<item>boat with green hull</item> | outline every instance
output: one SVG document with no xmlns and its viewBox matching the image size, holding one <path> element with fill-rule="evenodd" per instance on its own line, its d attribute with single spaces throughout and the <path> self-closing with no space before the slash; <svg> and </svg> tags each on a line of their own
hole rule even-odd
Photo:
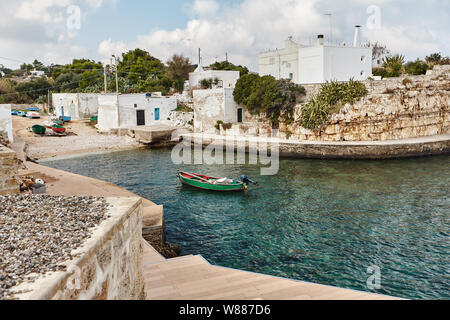
<svg viewBox="0 0 450 320">
<path fill-rule="evenodd" d="M 39 125 L 35 125 L 31 127 L 33 128 L 32 129 L 33 133 L 37 134 L 42 135 L 46 133 L 46 127 Z"/>
<path fill-rule="evenodd" d="M 182 184 L 190 186 L 196 188 L 204 190 L 217 191 L 225 192 L 242 191 L 247 190 L 247 184 L 241 181 L 232 179 L 210 177 L 205 175 L 183 172 L 178 171 L 178 177 Z"/>
</svg>

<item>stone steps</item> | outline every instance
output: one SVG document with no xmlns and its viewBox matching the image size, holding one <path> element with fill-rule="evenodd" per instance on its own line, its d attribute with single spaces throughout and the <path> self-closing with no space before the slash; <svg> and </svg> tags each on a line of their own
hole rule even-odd
<svg viewBox="0 0 450 320">
<path fill-rule="evenodd" d="M 178 258 L 148 264 L 144 266 L 144 275 L 147 293 L 147 299 L 152 300 L 275 300 L 298 299 L 329 299 L 333 300 L 350 299 L 363 300 L 382 299 L 392 299 L 394 298 L 369 293 L 326 286 L 270 276 L 249 272 L 220 267 L 211 265 L 202 256 L 186 256 Z"/>
</svg>

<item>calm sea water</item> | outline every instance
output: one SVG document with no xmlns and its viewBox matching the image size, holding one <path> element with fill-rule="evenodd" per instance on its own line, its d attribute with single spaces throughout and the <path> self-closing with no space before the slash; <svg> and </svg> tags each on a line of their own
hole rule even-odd
<svg viewBox="0 0 450 320">
<path fill-rule="evenodd" d="M 171 163 L 170 150 L 138 150 L 84 157 L 43 163 L 48 166 L 112 182 L 164 206 L 168 241 L 182 246 L 184 254 L 201 254 L 213 264 L 318 283 L 367 291 L 368 267 L 376 265 L 381 269 L 381 289 L 372 292 L 414 299 L 450 299 L 450 156 L 384 161 L 349 161 L 281 160 L 279 175 L 262 177 L 258 166 L 185 166 L 181 169 L 218 176 L 237 177 L 244 173 L 260 182 L 245 193 L 216 193 L 200 191 L 182 186 L 176 176 L 177 166 Z"/>
</svg>

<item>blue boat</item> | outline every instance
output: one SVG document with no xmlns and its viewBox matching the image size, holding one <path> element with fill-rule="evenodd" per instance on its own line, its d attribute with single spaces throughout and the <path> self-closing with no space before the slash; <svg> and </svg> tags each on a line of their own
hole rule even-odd
<svg viewBox="0 0 450 320">
<path fill-rule="evenodd" d="M 18 116 L 22 117 L 26 117 L 26 112 L 23 111 L 19 111 L 18 114 Z"/>
<path fill-rule="evenodd" d="M 64 122 L 69 122 L 71 121 L 71 117 L 67 116 L 60 116 L 59 119 L 60 120 Z"/>
<path fill-rule="evenodd" d="M 18 115 L 18 111 L 17 110 L 13 110 L 15 111 L 12 111 L 11 115 L 16 116 Z"/>
<path fill-rule="evenodd" d="M 31 107 L 26 110 L 31 111 L 37 112 L 38 110 L 39 112 L 39 108 L 35 107 Z"/>
</svg>

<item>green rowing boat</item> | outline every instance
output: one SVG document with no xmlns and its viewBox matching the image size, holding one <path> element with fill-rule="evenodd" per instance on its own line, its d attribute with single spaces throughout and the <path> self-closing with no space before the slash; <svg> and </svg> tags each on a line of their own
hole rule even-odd
<svg viewBox="0 0 450 320">
<path fill-rule="evenodd" d="M 33 133 L 42 135 L 46 133 L 46 128 L 43 126 L 38 125 L 34 125 L 33 127 L 32 125 L 32 129 Z"/>
<path fill-rule="evenodd" d="M 204 175 L 182 172 L 178 171 L 178 176 L 182 184 L 205 190 L 218 191 L 224 191 L 228 192 L 233 191 L 242 191 L 247 190 L 247 184 L 241 181 L 236 180 L 232 179 L 222 178 L 217 178 L 211 177 Z"/>
</svg>

